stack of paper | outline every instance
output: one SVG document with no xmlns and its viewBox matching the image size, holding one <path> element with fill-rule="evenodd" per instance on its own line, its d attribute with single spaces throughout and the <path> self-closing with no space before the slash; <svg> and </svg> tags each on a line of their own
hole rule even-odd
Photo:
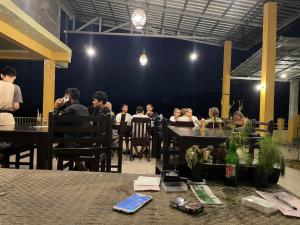
<svg viewBox="0 0 300 225">
<path fill-rule="evenodd" d="M 160 191 L 160 184 L 161 178 L 159 177 L 153 177 L 139 176 L 137 180 L 134 180 L 134 191 Z"/>
<path fill-rule="evenodd" d="M 268 215 L 273 213 L 277 211 L 276 205 L 273 203 L 262 198 L 252 195 L 242 198 L 242 205 L 255 209 L 264 213 Z"/>
</svg>

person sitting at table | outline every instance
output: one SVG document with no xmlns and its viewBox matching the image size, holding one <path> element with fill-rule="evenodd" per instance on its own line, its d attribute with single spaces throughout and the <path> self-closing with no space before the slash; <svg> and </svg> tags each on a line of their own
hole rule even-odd
<svg viewBox="0 0 300 225">
<path fill-rule="evenodd" d="M 16 79 L 17 74 L 16 70 L 12 67 L 8 66 L 6 66 L 1 70 L 0 91 L 0 125 L 15 125 L 15 121 L 12 112 L 20 109 L 20 103 L 23 103 L 21 90 L 19 86 L 13 83 Z"/>
<path fill-rule="evenodd" d="M 116 116 L 115 124 L 118 125 L 120 125 L 122 121 L 123 122 L 126 124 L 128 124 L 128 121 L 131 120 L 131 116 L 132 117 L 128 112 L 128 106 L 127 104 L 123 104 L 121 108 L 122 112 L 118 113 Z M 127 129 L 126 129 L 123 134 L 125 139 L 126 147 L 126 152 L 130 153 L 129 152 L 129 143 L 130 131 Z"/>
<path fill-rule="evenodd" d="M 60 98 L 55 101 L 53 115 L 56 116 L 61 116 L 65 115 L 70 116 L 88 116 L 90 115 L 87 107 L 79 103 L 80 97 L 80 91 L 76 88 L 70 88 L 66 89 L 65 94 L 63 98 Z M 76 161 L 75 164 L 74 170 L 87 170 L 86 166 L 84 162 L 85 161 Z M 82 135 L 83 134 L 73 133 L 64 133 L 63 136 L 66 137 L 77 137 Z M 69 143 L 62 146 L 65 147 L 81 147 L 81 144 L 75 143 Z M 75 122 L 77 123 L 73 125 L 75 126 L 79 126 L 83 124 L 80 122 Z"/>
<path fill-rule="evenodd" d="M 176 122 L 180 116 L 181 111 L 180 110 L 179 108 L 175 108 L 173 111 L 173 116 L 171 116 L 169 120 L 172 122 Z"/>
<path fill-rule="evenodd" d="M 152 110 L 154 109 L 152 103 L 151 105 L 150 103 L 146 105 L 146 114 L 153 122 L 158 116 L 158 114 Z"/>
<path fill-rule="evenodd" d="M 177 119 L 177 121 L 189 122 L 191 121 L 193 122 L 195 127 L 198 127 L 199 126 L 199 122 L 197 117 L 193 116 L 193 110 L 190 108 L 186 108 L 185 110 L 185 114 Z"/>
<path fill-rule="evenodd" d="M 210 128 L 211 124 L 216 124 L 220 129 L 222 126 L 223 122 L 221 118 L 219 118 L 219 111 L 217 107 L 213 107 L 209 109 L 209 119 L 206 120 L 205 123 L 208 128 L 209 126 Z"/>
<path fill-rule="evenodd" d="M 93 116 L 97 116 L 101 114 L 101 113 L 105 114 L 109 114 L 111 112 L 107 106 L 106 108 L 106 105 L 108 97 L 106 93 L 101 91 L 98 91 L 93 94 L 93 103 L 92 101 L 93 106 L 93 110 L 91 115 Z"/>
<path fill-rule="evenodd" d="M 112 103 L 108 101 L 107 101 L 105 105 L 105 109 L 106 107 L 110 112 L 110 113 L 112 120 L 113 125 L 115 122 L 115 114 L 112 109 Z"/>
<path fill-rule="evenodd" d="M 137 106 L 136 110 L 136 114 L 134 114 L 128 122 L 128 126 L 132 126 L 132 119 L 135 118 L 149 118 L 148 116 L 144 114 L 144 110 L 142 106 Z M 146 147 L 142 147 L 139 149 L 136 147 L 138 146 L 134 146 L 133 156 L 135 157 L 137 156 L 141 158 L 143 153 L 147 154 L 148 152 L 148 150 L 144 148 Z M 146 133 L 146 126 L 144 126 L 144 133 Z M 133 131 L 132 132 L 133 134 Z"/>
<path fill-rule="evenodd" d="M 181 117 L 185 115 L 186 109 L 187 108 L 182 108 L 180 111 L 180 115 Z"/>
<path fill-rule="evenodd" d="M 132 116 L 128 113 L 128 106 L 127 104 L 123 104 L 121 108 L 121 112 L 116 115 L 115 125 L 116 123 L 116 125 L 120 125 L 122 118 L 123 116 L 124 118 L 124 122 L 127 124 L 129 120 L 130 120 Z"/>
<path fill-rule="evenodd" d="M 233 121 L 236 127 L 244 127 L 247 122 L 248 120 L 249 122 L 248 118 L 243 115 L 242 112 L 238 111 L 236 111 L 233 116 Z"/>
</svg>

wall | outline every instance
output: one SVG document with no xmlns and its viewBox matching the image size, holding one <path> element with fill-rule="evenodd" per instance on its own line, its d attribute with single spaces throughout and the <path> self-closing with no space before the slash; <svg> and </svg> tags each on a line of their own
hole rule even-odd
<svg viewBox="0 0 300 225">
<path fill-rule="evenodd" d="M 59 38 L 60 32 L 60 13 L 59 0 L 13 0 L 14 3 L 25 12 L 29 15 L 41 25 L 54 35 Z"/>
</svg>

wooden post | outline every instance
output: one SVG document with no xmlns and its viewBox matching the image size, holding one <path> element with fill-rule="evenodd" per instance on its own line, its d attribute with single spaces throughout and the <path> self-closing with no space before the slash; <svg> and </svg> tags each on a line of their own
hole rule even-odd
<svg viewBox="0 0 300 225">
<path fill-rule="evenodd" d="M 49 112 L 53 111 L 54 107 L 55 89 L 55 61 L 53 60 L 44 60 L 44 79 L 43 84 L 44 82 L 43 89 L 43 115 L 42 113 L 43 118 L 43 122 L 47 122 L 48 120 L 48 116 Z"/>
<path fill-rule="evenodd" d="M 231 67 L 232 41 L 227 40 L 227 41 L 224 42 L 224 50 L 223 69 L 223 80 L 222 91 L 221 110 L 221 117 L 224 118 L 229 118 L 229 113 L 230 93 L 230 87 Z"/>
</svg>

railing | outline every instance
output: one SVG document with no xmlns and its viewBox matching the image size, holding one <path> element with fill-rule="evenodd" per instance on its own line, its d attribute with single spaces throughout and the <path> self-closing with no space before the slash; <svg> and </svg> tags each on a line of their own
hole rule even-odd
<svg viewBox="0 0 300 225">
<path fill-rule="evenodd" d="M 15 124 L 18 125 L 32 125 L 37 124 L 37 117 L 15 117 Z"/>
</svg>

